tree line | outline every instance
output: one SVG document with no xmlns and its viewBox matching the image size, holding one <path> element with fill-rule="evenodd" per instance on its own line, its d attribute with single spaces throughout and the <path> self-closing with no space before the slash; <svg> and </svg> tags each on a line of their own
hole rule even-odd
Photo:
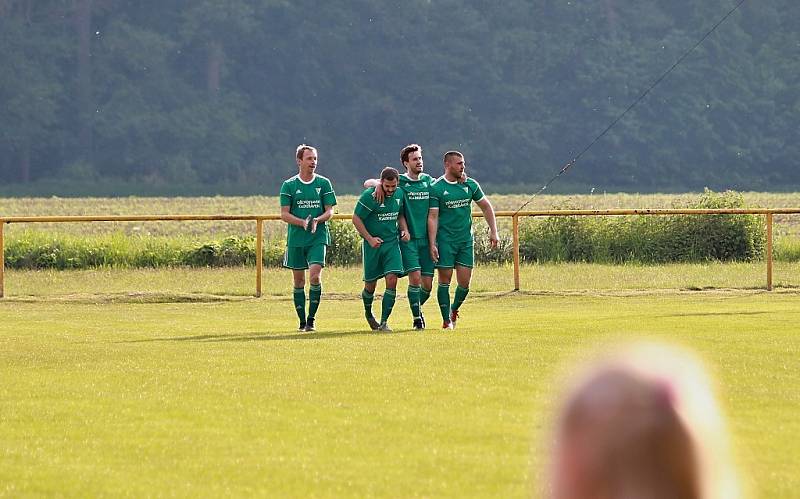
<svg viewBox="0 0 800 499">
<path fill-rule="evenodd" d="M 93 185 L 136 185 L 142 195 L 162 188 L 276 194 L 280 180 L 294 173 L 293 148 L 303 141 L 320 149 L 320 171 L 347 190 L 388 163 L 399 167 L 399 149 L 411 141 L 424 146 L 428 169 L 438 174 L 442 152 L 457 148 L 466 153 L 470 170 L 482 183 L 506 190 L 524 190 L 541 186 L 613 120 L 735 4 L 730 0 L 622 0 L 536 1 L 435 0 L 320 2 L 305 0 L 174 0 L 170 2 L 110 0 L 0 0 L 0 192 L 48 192 L 56 185 L 81 186 L 90 193 Z M 584 156 L 554 188 L 657 191 L 716 189 L 781 190 L 800 187 L 800 57 L 797 34 L 800 4 L 787 0 L 745 3 L 647 97 Z"/>
</svg>

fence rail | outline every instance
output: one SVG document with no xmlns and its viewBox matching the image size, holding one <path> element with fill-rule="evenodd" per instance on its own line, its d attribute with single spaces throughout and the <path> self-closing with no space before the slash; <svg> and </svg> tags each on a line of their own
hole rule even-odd
<svg viewBox="0 0 800 499">
<path fill-rule="evenodd" d="M 765 215 L 766 219 L 767 266 L 766 289 L 772 291 L 773 255 L 773 216 L 777 214 L 800 214 L 800 208 L 761 208 L 756 209 L 615 209 L 593 210 L 549 210 L 527 211 L 496 211 L 497 218 L 512 218 L 513 256 L 515 291 L 520 289 L 520 271 L 519 218 L 550 216 L 618 216 L 641 215 L 715 215 L 746 214 Z M 4 248 L 4 228 L 6 224 L 21 223 L 111 222 L 178 221 L 256 221 L 256 297 L 260 297 L 262 293 L 263 251 L 263 221 L 280 221 L 280 215 L 156 215 L 116 216 L 24 216 L 0 217 L 0 298 L 4 298 L 4 277 L 5 271 Z M 351 214 L 337 214 L 332 217 L 339 220 L 350 220 Z M 472 217 L 483 217 L 482 212 L 475 212 Z"/>
</svg>

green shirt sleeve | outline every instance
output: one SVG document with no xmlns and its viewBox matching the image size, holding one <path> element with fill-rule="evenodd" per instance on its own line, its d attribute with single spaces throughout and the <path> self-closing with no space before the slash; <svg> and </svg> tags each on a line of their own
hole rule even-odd
<svg viewBox="0 0 800 499">
<path fill-rule="evenodd" d="M 292 206 L 292 199 L 293 195 L 292 191 L 291 182 L 288 180 L 283 182 L 280 192 L 280 206 Z"/>
<path fill-rule="evenodd" d="M 474 180 L 472 180 L 473 185 L 474 183 L 474 188 L 472 196 L 472 199 L 477 202 L 484 198 L 485 196 L 478 182 Z"/>
<path fill-rule="evenodd" d="M 440 208 L 439 189 L 435 185 L 431 187 L 429 195 L 429 208 Z"/>
<path fill-rule="evenodd" d="M 371 194 L 375 191 L 375 188 L 369 188 L 362 192 L 354 210 L 354 212 L 363 222 L 375 210 L 375 201 Z"/>
<path fill-rule="evenodd" d="M 336 196 L 331 183 L 328 179 L 326 179 L 322 194 L 322 202 L 323 206 L 333 206 L 337 204 Z"/>
</svg>

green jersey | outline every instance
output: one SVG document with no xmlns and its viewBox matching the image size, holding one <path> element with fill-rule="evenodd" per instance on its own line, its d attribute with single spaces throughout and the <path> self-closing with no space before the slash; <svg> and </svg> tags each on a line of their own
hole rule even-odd
<svg viewBox="0 0 800 499">
<path fill-rule="evenodd" d="M 398 217 L 404 211 L 404 193 L 398 188 L 392 196 L 386 197 L 380 205 L 374 198 L 373 194 L 376 188 L 372 187 L 365 190 L 360 196 L 356 206 L 354 212 L 362 221 L 370 235 L 381 238 L 385 243 L 398 241 Z"/>
<path fill-rule="evenodd" d="M 425 173 L 420 173 L 418 180 L 412 180 L 405 174 L 400 175 L 398 186 L 405 194 L 406 201 L 405 210 L 405 216 L 409 229 L 410 234 L 412 239 L 423 239 L 427 240 L 427 222 L 429 207 L 429 189 L 434 180 L 431 176 Z"/>
<path fill-rule="evenodd" d="M 439 213 L 438 220 L 437 241 L 441 239 L 451 244 L 463 242 L 472 240 L 472 222 L 471 201 L 480 201 L 485 196 L 478 182 L 469 177 L 464 183 L 450 182 L 442 176 L 435 181 L 430 190 L 430 208 L 438 208 Z"/>
<path fill-rule="evenodd" d="M 308 216 L 317 217 L 323 214 L 326 206 L 337 205 L 335 193 L 329 180 L 323 176 L 315 174 L 311 182 L 303 182 L 297 174 L 283 182 L 280 193 L 280 200 L 281 206 L 288 206 L 291 214 L 305 220 Z M 319 224 L 313 235 L 310 230 L 310 223 L 306 231 L 301 227 L 292 224 L 288 224 L 287 247 L 301 247 L 319 244 L 330 245 L 330 235 L 327 221 L 323 224 Z"/>
</svg>

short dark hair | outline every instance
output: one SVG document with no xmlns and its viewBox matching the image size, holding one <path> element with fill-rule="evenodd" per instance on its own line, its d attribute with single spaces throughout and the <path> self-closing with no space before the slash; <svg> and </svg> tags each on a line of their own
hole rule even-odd
<svg viewBox="0 0 800 499">
<path fill-rule="evenodd" d="M 301 160 L 302 160 L 304 153 L 304 151 L 309 150 L 315 152 L 313 153 L 317 153 L 317 151 L 315 147 L 309 145 L 303 144 L 301 144 L 297 146 L 296 153 L 296 159 Z"/>
<path fill-rule="evenodd" d="M 444 161 L 448 161 L 450 158 L 455 157 L 459 157 L 464 158 L 464 156 L 461 152 L 454 150 L 449 150 L 451 151 L 447 151 L 444 155 Z"/>
<path fill-rule="evenodd" d="M 417 144 L 410 144 L 406 146 L 401 150 L 401 161 L 403 164 L 408 161 L 410 153 L 419 151 L 421 153 L 423 148 Z"/>
<path fill-rule="evenodd" d="M 399 179 L 399 174 L 398 170 L 390 166 L 386 166 L 381 172 L 380 179 L 381 181 L 386 180 L 390 181 Z"/>
</svg>

